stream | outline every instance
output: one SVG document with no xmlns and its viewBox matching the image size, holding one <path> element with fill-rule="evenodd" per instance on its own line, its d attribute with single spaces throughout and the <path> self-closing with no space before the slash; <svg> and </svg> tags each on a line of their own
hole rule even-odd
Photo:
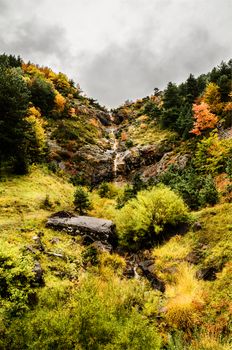
<svg viewBox="0 0 232 350">
<path fill-rule="evenodd" d="M 112 128 L 109 130 L 109 134 L 112 146 L 113 154 L 113 169 L 114 179 L 116 179 L 118 174 L 118 168 L 120 157 L 120 153 L 118 151 L 119 143 L 118 139 L 117 139 L 115 134 L 117 129 L 116 128 Z"/>
</svg>

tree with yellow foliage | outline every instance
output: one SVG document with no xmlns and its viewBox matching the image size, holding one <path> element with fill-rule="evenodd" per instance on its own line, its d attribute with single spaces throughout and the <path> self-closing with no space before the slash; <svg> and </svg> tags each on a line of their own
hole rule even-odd
<svg viewBox="0 0 232 350">
<path fill-rule="evenodd" d="M 220 90 L 218 85 L 212 82 L 207 85 L 203 98 L 204 102 L 207 103 L 211 112 L 217 114 L 221 114 L 221 113 L 223 109 L 223 104 L 221 101 L 221 97 Z"/>
</svg>

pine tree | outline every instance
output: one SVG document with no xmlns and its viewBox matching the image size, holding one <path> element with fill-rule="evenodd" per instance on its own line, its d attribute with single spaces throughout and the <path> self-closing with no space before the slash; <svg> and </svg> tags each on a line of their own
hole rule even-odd
<svg viewBox="0 0 232 350">
<path fill-rule="evenodd" d="M 30 94 L 26 84 L 21 75 L 21 72 L 19 68 L 6 68 L 2 66 L 0 69 L 0 161 L 3 162 L 9 159 L 13 159 L 16 167 L 16 172 L 21 173 L 26 171 L 27 143 L 26 133 L 28 132 L 29 125 L 25 118 L 29 103 Z"/>
<path fill-rule="evenodd" d="M 74 194 L 74 200 L 75 210 L 77 210 L 80 215 L 84 215 L 88 209 L 91 209 L 91 203 L 87 192 L 81 187 L 77 187 L 77 188 Z"/>
<path fill-rule="evenodd" d="M 199 92 L 198 89 L 198 85 L 197 81 L 194 76 L 195 75 L 190 74 L 190 75 L 186 82 L 186 99 L 189 103 L 193 103 L 196 98 L 197 97 Z"/>
</svg>

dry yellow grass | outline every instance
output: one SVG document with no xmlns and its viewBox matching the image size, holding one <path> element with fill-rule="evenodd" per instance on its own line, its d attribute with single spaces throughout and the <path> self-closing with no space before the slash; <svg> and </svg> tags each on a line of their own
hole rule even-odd
<svg viewBox="0 0 232 350">
<path fill-rule="evenodd" d="M 200 323 L 201 311 L 204 305 L 203 289 L 202 282 L 196 279 L 195 274 L 195 269 L 191 266 L 186 263 L 182 263 L 179 267 L 178 271 L 175 275 L 175 283 L 168 285 L 165 293 L 167 298 L 166 309 L 167 309 L 165 317 L 168 324 L 175 328 L 191 331 L 192 328 Z"/>
</svg>

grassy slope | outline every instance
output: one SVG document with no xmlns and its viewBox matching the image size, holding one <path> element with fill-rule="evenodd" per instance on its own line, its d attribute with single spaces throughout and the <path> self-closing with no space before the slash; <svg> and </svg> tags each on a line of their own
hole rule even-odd
<svg viewBox="0 0 232 350">
<path fill-rule="evenodd" d="M 63 179 L 49 173 L 44 168 L 34 168 L 30 174 L 25 176 L 9 178 L 0 184 L 1 195 L 0 200 L 0 225 L 1 229 L 0 244 L 13 259 L 17 262 L 17 255 L 31 256 L 34 261 L 39 261 L 44 271 L 45 286 L 36 290 L 38 303 L 21 318 L 16 317 L 9 320 L 5 314 L 4 304 L 0 298 L 0 349 L 15 349 L 22 348 L 49 349 L 53 348 L 66 349 L 73 349 L 75 345 L 79 349 L 91 348 L 96 349 L 108 349 L 107 344 L 113 342 L 112 349 L 121 349 L 128 348 L 126 344 L 131 344 L 131 349 L 139 349 L 142 343 L 149 343 L 148 349 L 159 349 L 160 337 L 154 332 L 156 319 L 148 324 L 149 310 L 157 309 L 157 293 L 150 291 L 149 295 L 145 296 L 147 285 L 134 280 L 129 281 L 121 278 L 122 269 L 125 264 L 123 259 L 117 255 L 101 254 L 98 268 L 88 263 L 88 257 L 82 255 L 86 249 L 79 244 L 78 237 L 73 238 L 61 232 L 55 232 L 45 227 L 46 218 L 53 212 L 61 209 L 72 210 L 73 192 L 74 188 Z M 38 250 L 33 239 L 39 232 L 43 232 L 42 241 L 46 251 L 62 254 L 64 258 L 55 257 Z M 136 305 L 145 305 L 143 314 L 139 313 Z M 51 207 L 44 206 L 48 194 Z M 146 327 L 147 332 L 142 340 L 140 335 Z M 59 240 L 55 245 L 50 241 L 55 237 Z M 93 196 L 97 202 L 99 198 L 96 194 Z M 28 247 L 32 248 L 33 252 L 28 251 Z M 93 210 L 98 211 L 98 206 Z"/>
<path fill-rule="evenodd" d="M 57 252 L 61 250 L 65 251 L 66 248 L 71 251 L 75 248 L 68 248 L 69 243 L 69 239 L 64 239 L 63 235 L 59 233 L 55 233 L 51 230 L 45 228 L 45 222 L 47 218 L 52 212 L 60 210 L 67 210 L 72 209 L 72 204 L 74 188 L 61 177 L 56 176 L 46 171 L 46 169 L 35 167 L 29 175 L 11 177 L 0 183 L 0 219 L 1 235 L 0 240 L 8 242 L 22 248 L 33 245 L 33 237 L 42 231 L 44 235 L 43 239 L 46 243 L 46 248 L 54 250 L 49 240 L 55 236 L 61 239 L 55 248 Z M 48 262 L 48 258 L 41 255 L 43 261 L 46 267 Z"/>
<path fill-rule="evenodd" d="M 168 130 L 160 129 L 156 122 L 150 119 L 145 115 L 141 115 L 143 116 L 136 117 L 130 120 L 130 124 L 127 125 L 127 122 L 123 123 L 123 129 L 126 135 L 126 139 L 132 141 L 134 145 L 141 145 L 154 144 L 152 143 L 158 144 L 166 140 L 172 139 L 175 135 L 175 133 Z"/>
<path fill-rule="evenodd" d="M 226 350 L 230 348 L 226 340 L 224 345 L 220 345 L 220 337 L 228 338 L 230 327 L 232 291 L 230 283 L 231 269 L 231 256 L 232 204 L 223 204 L 203 210 L 195 214 L 202 227 L 199 231 L 189 231 L 185 236 L 175 236 L 161 246 L 154 249 L 155 267 L 155 273 L 166 282 L 167 288 L 164 296 L 151 292 L 142 281 L 126 281 L 118 277 L 117 269 L 123 268 L 124 264 L 123 260 L 116 256 L 108 257 L 103 255 L 96 276 L 96 269 L 92 278 L 81 267 L 83 263 L 82 251 L 85 249 L 69 236 L 44 228 L 45 220 L 52 212 L 62 209 L 72 209 L 72 200 L 74 188 L 63 179 L 49 173 L 44 169 L 35 167 L 29 175 L 10 178 L 0 183 L 0 206 L 1 244 L 7 242 L 11 245 L 21 250 L 29 246 L 33 247 L 33 237 L 41 231 L 44 235 L 42 241 L 48 251 L 64 254 L 65 259 L 60 259 L 49 256 L 37 250 L 33 257 L 41 263 L 45 273 L 46 286 L 38 292 L 41 299 L 37 309 L 38 317 L 46 317 L 40 315 L 43 307 L 51 308 L 52 302 L 46 299 L 50 293 L 57 297 L 62 306 L 62 293 L 66 292 L 64 299 L 69 298 L 71 311 L 74 301 L 70 298 L 68 292 L 73 293 L 79 285 L 76 281 L 84 279 L 89 285 L 97 283 L 96 293 L 100 295 L 103 305 L 107 299 L 111 309 L 118 313 L 117 305 L 126 305 L 131 298 L 142 310 L 141 328 L 143 319 L 156 320 L 157 310 L 161 308 L 161 322 L 158 326 L 165 342 L 168 338 L 167 334 L 176 329 L 184 331 L 189 340 L 193 336 L 195 327 L 201 330 L 200 340 L 194 340 L 192 349 L 221 349 Z M 96 193 L 91 196 L 94 202 L 93 215 L 104 217 L 104 212 L 109 204 L 113 208 L 114 200 L 100 199 Z M 214 266 L 218 271 L 215 281 L 204 281 L 196 279 L 196 272 L 200 269 Z M 56 236 L 59 240 L 54 246 L 50 240 Z M 196 255 L 196 260 L 192 262 L 188 258 L 191 254 Z M 137 317 L 127 313 L 123 316 L 127 319 Z M 87 287 L 83 287 L 84 298 L 88 296 Z M 175 349 L 185 349 L 182 341 Z M 120 290 L 124 290 L 125 296 L 121 295 Z M 106 312 L 102 310 L 98 317 Z M 103 284 L 105 292 L 101 292 Z M 110 217 L 110 211 L 105 215 Z"/>
<path fill-rule="evenodd" d="M 207 208 L 195 214 L 198 220 L 201 225 L 201 229 L 196 231 L 190 230 L 186 235 L 182 236 L 177 235 L 170 239 L 166 244 L 154 249 L 153 253 L 155 260 L 155 270 L 158 276 L 166 281 L 167 288 L 165 294 L 165 302 L 166 312 L 163 316 L 169 326 L 190 331 L 194 329 L 195 326 L 200 327 L 202 333 L 200 342 L 201 348 L 198 342 L 199 349 L 230 349 L 229 343 L 222 348 L 216 339 L 224 336 L 228 337 L 231 331 L 232 301 L 231 269 L 232 253 L 231 235 L 232 231 L 232 204 L 227 204 L 216 205 L 214 208 Z M 196 278 L 198 271 L 212 267 L 216 272 L 215 280 L 209 281 L 204 281 Z"/>
</svg>

